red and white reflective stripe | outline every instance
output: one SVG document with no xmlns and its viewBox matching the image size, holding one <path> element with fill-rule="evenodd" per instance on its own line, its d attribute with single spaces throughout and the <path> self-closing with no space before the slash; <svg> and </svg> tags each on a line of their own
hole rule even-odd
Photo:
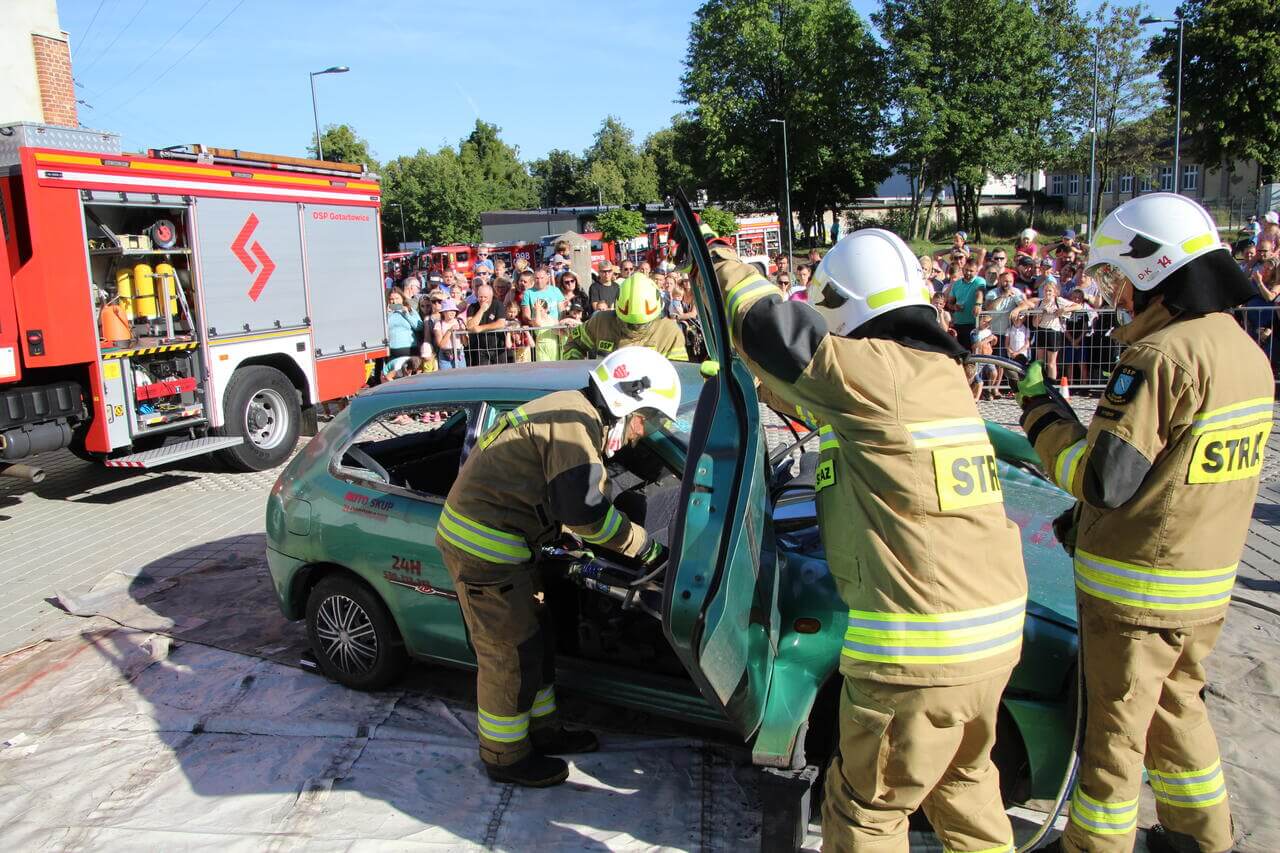
<svg viewBox="0 0 1280 853">
<path fill-rule="evenodd" d="M 49 179 L 52 172 L 56 175 L 51 179 L 77 184 L 100 184 L 114 188 L 121 185 L 143 188 L 159 188 L 190 191 L 207 194 L 214 193 L 271 198 L 300 198 L 314 200 L 340 201 L 352 204 L 377 200 L 377 193 L 328 192 L 300 187 L 255 186 L 242 183 L 219 183 L 138 176 L 69 171 L 58 169 L 38 169 L 38 178 Z"/>
<path fill-rule="evenodd" d="M 145 463 L 139 461 L 121 460 L 110 460 L 104 460 L 105 467 L 136 468 L 144 468 L 146 467 Z"/>
</svg>

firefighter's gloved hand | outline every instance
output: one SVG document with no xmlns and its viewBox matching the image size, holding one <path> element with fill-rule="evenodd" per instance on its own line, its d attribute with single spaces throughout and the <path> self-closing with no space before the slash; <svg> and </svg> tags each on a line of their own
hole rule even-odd
<svg viewBox="0 0 1280 853">
<path fill-rule="evenodd" d="M 640 567 L 647 573 L 666 563 L 669 557 L 669 549 L 656 540 L 650 540 L 645 550 L 639 555 L 638 560 Z"/>
<path fill-rule="evenodd" d="M 1070 509 L 1066 510 L 1054 519 L 1052 523 L 1055 536 L 1069 556 L 1074 556 L 1077 530 L 1076 521 L 1076 512 L 1077 506 L 1073 505 Z"/>
<path fill-rule="evenodd" d="M 1022 379 L 1017 383 L 1017 402 L 1025 407 L 1027 399 L 1048 395 L 1048 391 L 1044 377 L 1044 366 L 1041 361 L 1037 360 L 1031 363 Z"/>
</svg>

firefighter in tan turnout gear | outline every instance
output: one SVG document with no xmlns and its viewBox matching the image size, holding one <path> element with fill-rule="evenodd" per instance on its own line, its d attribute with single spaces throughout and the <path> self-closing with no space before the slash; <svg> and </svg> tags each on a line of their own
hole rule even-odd
<svg viewBox="0 0 1280 853">
<path fill-rule="evenodd" d="M 924 286 L 921 267 L 906 245 L 887 230 L 867 229 L 847 235 L 823 258 L 809 286 L 809 304 L 783 300 L 776 287 L 727 247 L 710 240 L 719 286 L 725 295 L 734 344 L 761 384 L 762 400 L 820 429 L 820 460 L 816 484 L 820 528 L 832 575 L 849 612 L 841 663 L 840 748 L 827 773 L 822 818 L 824 851 L 908 851 L 908 816 L 922 805 L 948 851 L 1012 851 L 1012 829 L 1001 803 L 997 770 L 990 759 L 1001 693 L 1020 654 L 1027 584 L 1017 529 L 1005 517 L 994 452 L 958 361 L 966 351 L 942 330 Z"/>
<path fill-rule="evenodd" d="M 625 346 L 643 346 L 651 348 L 674 361 L 688 361 L 683 332 L 676 321 L 663 316 L 663 304 L 660 292 L 652 279 L 641 273 L 635 273 L 621 283 L 617 302 L 613 310 L 596 311 L 586 322 L 574 328 L 565 346 L 564 355 L 566 359 L 598 358 Z"/>
<path fill-rule="evenodd" d="M 1183 196 L 1161 193 L 1139 197 L 1118 207 L 1101 223 L 1088 260 L 1107 300 L 1128 323 L 1112 335 L 1127 344 L 1087 430 L 1067 407 L 1048 396 L 1032 370 L 1022 384 L 1023 426 L 1052 478 L 1078 500 L 1074 514 L 1074 558 L 1088 717 L 1079 778 L 1061 847 L 1071 851 L 1128 851 L 1133 848 L 1144 762 L 1161 824 L 1147 836 L 1149 849 L 1217 853 L 1233 847 L 1231 820 L 1217 744 L 1201 697 L 1207 659 L 1221 631 L 1252 513 L 1273 407 L 1272 375 L 1266 356 L 1226 311 L 1253 296 L 1248 281 L 1219 240 L 1214 220 L 1199 205 Z"/>
<path fill-rule="evenodd" d="M 478 441 L 447 496 L 435 538 L 455 587 L 477 659 L 477 723 L 481 758 L 492 780 L 539 787 L 561 783 L 568 776 L 567 764 L 552 755 L 592 751 L 599 745 L 592 732 L 564 729 L 558 722 L 555 703 L 553 633 L 538 593 L 542 592 L 533 558 L 541 546 L 557 540 L 564 526 L 590 544 L 634 559 L 650 570 L 666 559 L 666 549 L 614 508 L 608 498 L 604 457 L 640 438 L 664 418 L 675 419 L 680 399 L 680 380 L 668 360 L 652 350 L 634 346 L 612 354 L 583 376 L 583 389 L 552 393 L 510 411 Z"/>
</svg>

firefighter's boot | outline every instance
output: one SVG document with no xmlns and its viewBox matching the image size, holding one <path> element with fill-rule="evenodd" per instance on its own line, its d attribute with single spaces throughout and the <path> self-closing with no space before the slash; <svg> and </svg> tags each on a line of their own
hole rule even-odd
<svg viewBox="0 0 1280 853">
<path fill-rule="evenodd" d="M 1145 840 L 1147 848 L 1150 853 L 1220 853 L 1217 851 L 1205 851 L 1193 837 L 1187 834 L 1168 829 L 1161 825 L 1157 824 L 1147 831 Z M 1232 828 L 1234 833 L 1234 822 Z"/>
<path fill-rule="evenodd" d="M 597 736 L 589 730 L 561 728 L 530 731 L 530 739 L 535 751 L 545 755 L 560 755 L 596 752 L 600 746 Z"/>
<path fill-rule="evenodd" d="M 510 783 L 526 787 L 541 788 L 554 786 L 566 781 L 568 774 L 568 764 L 561 759 L 533 752 L 513 764 L 497 765 L 484 762 L 486 773 L 492 781 L 500 783 Z"/>
</svg>

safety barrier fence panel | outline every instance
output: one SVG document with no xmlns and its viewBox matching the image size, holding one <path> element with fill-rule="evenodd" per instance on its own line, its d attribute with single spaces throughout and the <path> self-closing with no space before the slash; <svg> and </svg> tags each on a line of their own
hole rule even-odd
<svg viewBox="0 0 1280 853">
<path fill-rule="evenodd" d="M 1085 390 L 1104 389 L 1125 346 L 1112 338 L 1111 333 L 1116 326 L 1114 311 L 1089 309 L 1063 314 L 1055 325 L 1043 312 L 1035 310 L 1022 312 L 1022 330 L 1011 328 L 1010 312 L 987 312 L 978 329 L 991 327 L 995 342 L 992 354 L 1030 361 L 1038 358 L 1054 368 L 1050 373 L 1066 379 L 1070 388 Z M 1256 307 L 1240 307 L 1232 312 L 1241 326 L 1261 347 L 1275 367 L 1280 364 L 1280 353 L 1276 349 L 1276 336 L 1280 331 L 1279 306 L 1268 305 Z M 986 369 L 984 377 L 989 389 L 994 378 L 994 369 Z M 1012 348 L 1023 343 L 1025 337 L 1025 348 L 1015 353 Z M 1001 385 L 1008 388 L 1009 381 L 1001 376 Z"/>
<path fill-rule="evenodd" d="M 1110 336 L 1116 326 L 1114 311 L 1089 309 L 1061 316 L 1058 328 L 1051 328 L 1043 313 L 1033 310 L 1022 312 L 1022 331 L 1010 330 L 1009 312 L 986 312 L 978 328 L 992 328 L 995 354 L 1029 361 L 1038 358 L 1056 367 L 1056 374 L 1067 379 L 1070 388 L 1096 391 L 1105 387 L 1124 346 Z M 436 350 L 424 365 L 424 369 L 454 369 L 484 365 L 561 360 L 564 356 L 564 348 L 574 323 L 563 323 L 542 327 L 513 326 L 501 331 L 457 333 L 453 352 Z M 1280 335 L 1280 305 L 1237 308 L 1232 312 L 1243 329 L 1255 340 L 1275 366 L 1280 366 L 1276 337 Z M 1011 350 L 1025 339 L 1021 353 Z M 993 378 L 989 371 L 986 377 L 989 389 Z M 1008 388 L 1008 381 L 1001 376 L 1001 385 Z"/>
</svg>

